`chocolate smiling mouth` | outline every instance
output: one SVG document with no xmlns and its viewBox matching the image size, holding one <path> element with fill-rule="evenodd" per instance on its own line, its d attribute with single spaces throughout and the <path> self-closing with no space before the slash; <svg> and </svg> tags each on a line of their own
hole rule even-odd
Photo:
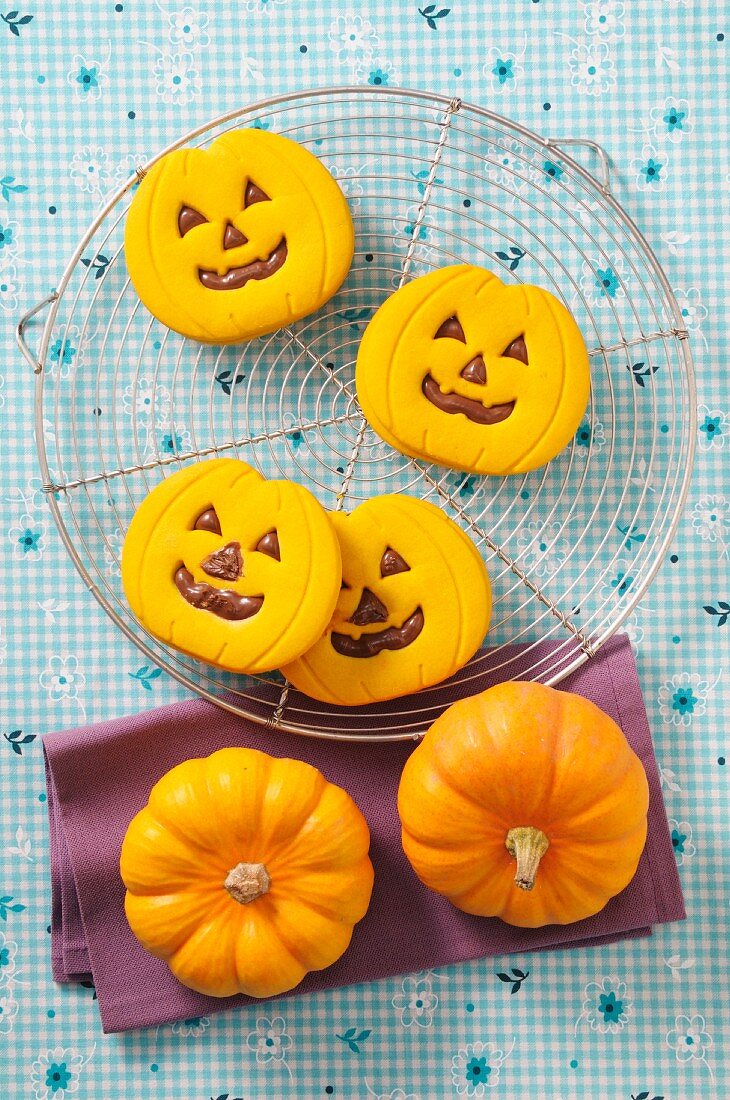
<svg viewBox="0 0 730 1100">
<path fill-rule="evenodd" d="M 427 399 L 436 407 L 442 411 L 451 414 L 462 413 L 470 420 L 478 424 L 491 425 L 499 423 L 507 419 L 513 412 L 515 405 L 515 401 L 486 407 L 480 402 L 471 398 L 455 393 L 444 394 L 435 379 L 428 373 L 423 380 L 422 391 Z"/>
<path fill-rule="evenodd" d="M 195 608 L 207 611 L 223 619 L 230 621 L 238 621 L 250 618 L 260 610 L 264 600 L 264 596 L 244 596 L 233 590 L 217 588 L 204 582 L 196 583 L 192 573 L 182 564 L 174 574 L 174 582 L 182 597 Z"/>
<path fill-rule="evenodd" d="M 276 273 L 283 265 L 287 257 L 287 245 L 284 237 L 279 243 L 266 260 L 258 260 L 246 265 L 230 268 L 223 276 L 213 270 L 198 268 L 199 281 L 206 287 L 215 290 L 232 290 L 241 289 L 249 280 L 262 280 Z"/>
<path fill-rule="evenodd" d="M 373 633 L 361 635 L 360 639 L 355 639 L 345 634 L 333 632 L 330 636 L 331 643 L 336 652 L 346 657 L 361 658 L 372 657 L 384 650 L 401 650 L 411 644 L 420 634 L 424 625 L 424 616 L 422 610 L 419 606 L 404 623 L 400 628 L 392 627 Z"/>
</svg>

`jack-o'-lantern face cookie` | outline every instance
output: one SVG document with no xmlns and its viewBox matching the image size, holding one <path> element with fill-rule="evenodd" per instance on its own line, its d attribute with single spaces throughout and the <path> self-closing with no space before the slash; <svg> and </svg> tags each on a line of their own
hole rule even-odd
<svg viewBox="0 0 730 1100">
<path fill-rule="evenodd" d="M 125 254 L 131 280 L 143 303 L 163 324 L 200 342 L 228 344 L 272 331 L 316 310 L 334 294 L 347 274 L 353 256 L 354 232 L 347 201 L 325 166 L 304 147 L 279 135 L 253 128 L 224 134 L 207 149 L 179 149 L 166 155 L 145 175 L 128 210 L 125 234 Z"/>
<path fill-rule="evenodd" d="M 257 673 L 273 669 L 301 654 L 319 638 L 330 620 L 340 589 L 341 561 L 338 542 L 325 511 L 305 488 L 288 481 L 267 481 L 245 463 L 232 459 L 217 459 L 186 467 L 160 483 L 142 503 L 131 522 L 123 548 L 122 577 L 126 596 L 134 613 L 155 637 L 197 658 L 231 671 Z"/>
<path fill-rule="evenodd" d="M 552 294 L 536 286 L 506 285 L 486 269 L 461 264 L 441 269 L 408 283 L 383 302 L 366 329 L 357 359 L 356 382 L 361 407 L 372 428 L 394 447 L 410 455 L 474 473 L 498 475 L 521 473 L 540 467 L 560 452 L 577 430 L 587 404 L 590 386 L 588 355 L 581 333 L 569 312 Z"/>
<path fill-rule="evenodd" d="M 401 495 L 388 495 L 367 500 L 350 515 L 335 513 L 330 516 L 342 550 L 342 587 L 334 614 L 324 635 L 307 653 L 281 670 L 297 688 L 316 699 L 341 705 L 359 705 L 405 695 L 442 681 L 463 666 L 480 645 L 488 628 L 491 606 L 491 590 L 484 562 L 468 536 L 438 508 L 426 502 Z"/>
</svg>

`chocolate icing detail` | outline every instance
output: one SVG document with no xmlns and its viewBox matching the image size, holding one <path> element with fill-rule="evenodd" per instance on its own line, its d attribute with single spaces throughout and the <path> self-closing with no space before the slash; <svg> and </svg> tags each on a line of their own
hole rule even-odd
<svg viewBox="0 0 730 1100">
<path fill-rule="evenodd" d="M 256 551 L 266 554 L 277 561 L 281 561 L 281 556 L 277 529 L 272 529 L 260 539 L 255 548 Z"/>
<path fill-rule="evenodd" d="M 509 344 L 502 354 L 502 357 L 510 357 L 518 360 L 527 365 L 529 365 L 528 355 L 524 335 L 520 335 Z"/>
<path fill-rule="evenodd" d="M 248 242 L 248 238 L 235 226 L 230 222 L 228 222 L 224 231 L 223 244 L 223 249 L 226 250 L 244 245 Z"/>
<path fill-rule="evenodd" d="M 283 265 L 287 256 L 287 246 L 285 238 L 282 239 L 266 260 L 258 260 L 248 264 L 230 268 L 224 275 L 220 275 L 214 270 L 199 268 L 198 273 L 199 280 L 206 288 L 214 290 L 234 290 L 242 288 L 249 280 L 262 280 L 275 274 Z"/>
<path fill-rule="evenodd" d="M 465 365 L 459 375 L 467 381 L 477 384 L 484 385 L 487 381 L 486 365 L 482 355 L 477 355 Z"/>
<path fill-rule="evenodd" d="M 246 596 L 230 590 L 216 588 L 204 582 L 195 583 L 193 576 L 183 565 L 178 568 L 174 575 L 174 582 L 182 597 L 195 608 L 207 611 L 225 620 L 238 621 L 250 618 L 259 611 L 264 601 L 264 596 Z"/>
<path fill-rule="evenodd" d="M 211 506 L 202 512 L 195 521 L 194 526 L 194 530 L 204 530 L 218 535 L 222 534 L 219 520 L 215 509 Z"/>
<path fill-rule="evenodd" d="M 389 576 L 405 572 L 410 571 L 410 567 L 405 561 L 400 554 L 391 547 L 387 547 L 382 556 L 380 564 L 380 569 L 381 577 Z"/>
<path fill-rule="evenodd" d="M 503 404 L 486 407 L 480 402 L 456 393 L 444 394 L 431 375 L 427 373 L 422 384 L 422 391 L 427 399 L 441 411 L 452 414 L 461 413 L 473 422 L 484 425 L 491 425 L 499 423 L 507 419 L 511 414 L 515 406 L 514 401 Z"/>
<path fill-rule="evenodd" d="M 201 562 L 201 567 L 208 575 L 231 581 L 235 581 L 241 578 L 244 572 L 243 565 L 243 559 L 239 542 L 233 541 L 212 553 Z"/>
<path fill-rule="evenodd" d="M 373 657 L 384 650 L 396 651 L 407 647 L 418 637 L 424 627 L 424 616 L 420 606 L 403 624 L 400 628 L 392 627 L 376 633 L 364 634 L 358 639 L 334 631 L 330 636 L 331 643 L 336 652 L 346 657 L 359 658 Z"/>
<path fill-rule="evenodd" d="M 257 185 L 253 181 L 249 180 L 247 184 L 244 196 L 244 209 L 256 203 L 264 201 L 271 201 L 269 196 Z"/>
<path fill-rule="evenodd" d="M 178 216 L 178 230 L 181 237 L 183 237 L 192 229 L 200 225 L 208 223 L 208 219 L 198 211 L 188 205 L 183 205 Z"/>
<path fill-rule="evenodd" d="M 354 613 L 347 621 L 358 626 L 363 626 L 378 622 L 387 622 L 388 614 L 387 608 L 383 603 L 369 588 L 364 587 L 357 607 Z"/>
<path fill-rule="evenodd" d="M 452 315 L 443 322 L 435 333 L 434 339 L 445 338 L 450 338 L 458 340 L 463 343 L 466 343 L 466 338 L 462 327 L 456 315 Z"/>
</svg>

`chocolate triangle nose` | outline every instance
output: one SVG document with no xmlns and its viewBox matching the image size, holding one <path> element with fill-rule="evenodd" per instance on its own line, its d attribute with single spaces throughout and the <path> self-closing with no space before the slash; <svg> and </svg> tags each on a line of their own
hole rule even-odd
<svg viewBox="0 0 730 1100">
<path fill-rule="evenodd" d="M 226 226 L 223 241 L 223 248 L 226 250 L 246 244 L 248 240 L 230 221 Z"/>
<path fill-rule="evenodd" d="M 364 588 L 359 602 L 355 611 L 348 621 L 357 626 L 363 626 L 386 621 L 388 617 L 388 612 L 386 607 L 378 597 L 369 588 Z"/>
<path fill-rule="evenodd" d="M 462 378 L 470 382 L 484 385 L 487 381 L 487 375 L 485 362 L 481 355 L 477 355 L 466 365 L 460 373 Z"/>
</svg>

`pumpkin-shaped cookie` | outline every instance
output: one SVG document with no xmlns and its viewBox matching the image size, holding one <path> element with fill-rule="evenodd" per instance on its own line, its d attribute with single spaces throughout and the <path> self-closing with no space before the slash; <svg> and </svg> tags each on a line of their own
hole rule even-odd
<svg viewBox="0 0 730 1100">
<path fill-rule="evenodd" d="M 354 926 L 367 912 L 375 874 L 368 856 L 369 827 L 347 792 L 329 782 L 313 767 L 297 760 L 277 759 L 250 748 L 225 748 L 204 759 L 186 760 L 163 776 L 152 789 L 148 803 L 130 823 L 121 849 L 120 870 L 126 888 L 125 911 L 132 931 L 149 952 L 164 960 L 181 983 L 203 994 L 220 997 L 243 993 L 256 997 L 270 997 L 294 988 L 309 971 L 323 969 L 337 960 L 349 946 Z"/>
<path fill-rule="evenodd" d="M 644 768 L 615 721 L 582 696 L 532 683 L 505 683 L 453 704 L 435 721 L 406 763 L 397 794 L 404 850 L 420 880 L 464 911 L 481 916 L 496 916 L 513 925 L 528 927 L 571 923 L 591 916 L 628 885 L 635 873 L 647 835 L 648 785 Z"/>
<path fill-rule="evenodd" d="M 330 618 L 338 596 L 341 572 L 339 544 L 324 510 L 306 489 L 289 481 L 267 481 L 245 463 L 225 457 L 188 466 L 161 482 L 141 504 L 129 527 L 122 554 L 122 582 L 132 610 L 151 633 L 168 644 L 202 660 L 230 671 L 256 673 L 271 670 L 301 654 L 320 637 Z"/>
<path fill-rule="evenodd" d="M 154 164 L 141 182 L 128 211 L 125 234 L 125 254 L 131 280 L 143 303 L 161 322 L 180 333 L 201 342 L 227 344 L 270 332 L 316 310 L 335 293 L 349 270 L 354 248 L 354 231 L 346 199 L 325 166 L 304 147 L 279 135 L 254 128 L 222 134 L 208 149 L 187 148 L 173 151 Z"/>
<path fill-rule="evenodd" d="M 296 687 L 316 699 L 342 705 L 360 705 L 405 695 L 435 684 L 457 671 L 474 654 L 487 632 L 491 607 L 491 591 L 486 568 L 476 548 L 463 530 L 432 504 L 399 494 L 370 498 L 351 514 L 335 513 L 330 516 L 342 550 L 342 587 L 332 620 L 323 636 L 307 653 L 281 670 Z"/>
<path fill-rule="evenodd" d="M 561 451 L 573 436 L 586 409 L 590 385 L 588 355 L 581 333 L 567 309 L 550 293 L 534 285 L 504 285 L 495 275 L 478 267 L 463 265 L 442 268 L 405 285 L 383 302 L 364 332 L 357 360 L 356 383 L 362 409 L 373 429 L 395 448 L 407 454 L 466 471 L 496 475 L 521 473 L 540 467 Z"/>
</svg>

